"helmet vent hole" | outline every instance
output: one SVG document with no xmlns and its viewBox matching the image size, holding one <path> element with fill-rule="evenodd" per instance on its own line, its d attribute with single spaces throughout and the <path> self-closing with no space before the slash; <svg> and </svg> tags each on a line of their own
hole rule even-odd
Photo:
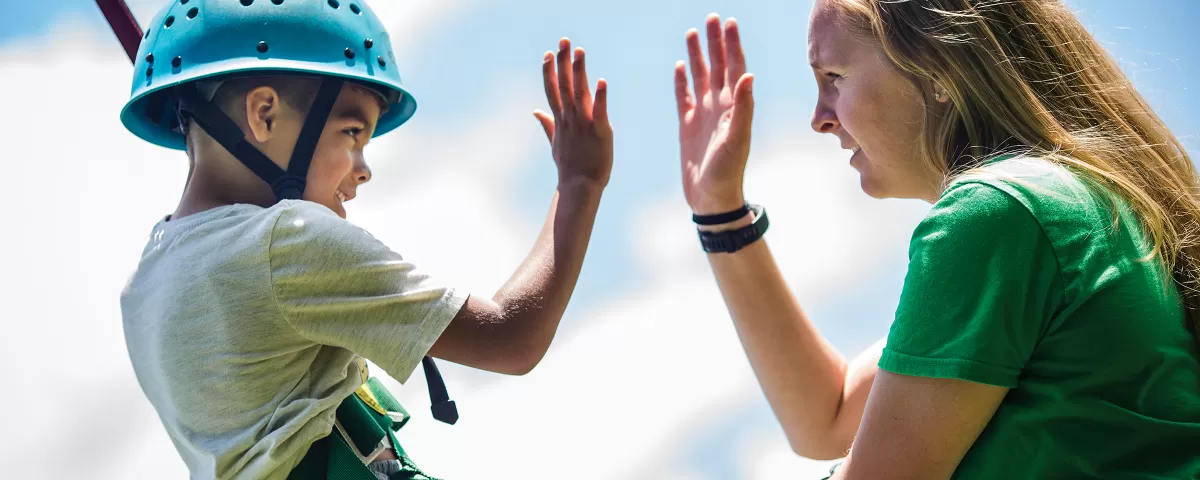
<svg viewBox="0 0 1200 480">
<path fill-rule="evenodd" d="M 336 0 L 328 0 L 328 2 L 329 6 L 335 9 L 339 8 L 340 7 L 340 3 Z"/>
<path fill-rule="evenodd" d="M 272 0 L 272 3 L 276 5 L 282 5 L 284 2 L 284 0 Z"/>
<path fill-rule="evenodd" d="M 187 17 L 190 19 L 194 19 L 198 14 L 198 8 L 194 7 L 187 12 Z"/>
<path fill-rule="evenodd" d="M 165 28 L 170 28 L 173 24 L 175 20 L 175 16 L 170 16 L 166 19 L 165 24 Z"/>
<path fill-rule="evenodd" d="M 180 4 L 183 5 L 184 5 L 188 4 L 190 0 L 180 0 Z"/>
<path fill-rule="evenodd" d="M 244 6 L 249 6 L 253 4 L 253 0 L 241 0 L 241 4 Z"/>
<path fill-rule="evenodd" d="M 352 12 L 356 14 L 361 14 L 361 10 L 360 9 L 357 5 L 352 3 L 349 7 Z"/>
</svg>

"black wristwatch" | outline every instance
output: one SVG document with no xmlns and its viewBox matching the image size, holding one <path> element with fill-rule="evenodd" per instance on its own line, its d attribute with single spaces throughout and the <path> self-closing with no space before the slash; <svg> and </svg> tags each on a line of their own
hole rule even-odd
<svg viewBox="0 0 1200 480">
<path fill-rule="evenodd" d="M 755 220 L 751 225 L 738 229 L 718 232 L 698 231 L 701 245 L 705 252 L 714 253 L 733 253 L 762 238 L 769 226 L 769 221 L 764 207 L 760 205 L 749 205 L 751 211 L 755 212 Z"/>
</svg>

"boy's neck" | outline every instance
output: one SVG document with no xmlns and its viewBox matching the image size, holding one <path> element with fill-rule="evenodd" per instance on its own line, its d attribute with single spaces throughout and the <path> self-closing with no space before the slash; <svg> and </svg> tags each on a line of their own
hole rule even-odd
<svg viewBox="0 0 1200 480">
<path fill-rule="evenodd" d="M 185 190 L 175 212 L 171 215 L 171 220 L 176 220 L 217 207 L 238 204 L 248 204 L 269 207 L 275 203 L 275 197 L 268 185 L 235 159 L 197 159 L 194 169 L 190 174 Z"/>
</svg>

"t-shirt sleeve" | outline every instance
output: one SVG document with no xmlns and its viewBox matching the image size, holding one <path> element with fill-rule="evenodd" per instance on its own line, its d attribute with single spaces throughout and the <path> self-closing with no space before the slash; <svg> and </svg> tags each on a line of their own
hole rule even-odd
<svg viewBox="0 0 1200 480">
<path fill-rule="evenodd" d="M 898 308 L 878 367 L 902 375 L 959 379 L 1011 388 L 1016 387 L 1021 373 L 1062 298 L 1061 276 L 1053 248 L 1036 219 L 1022 203 L 994 185 L 964 182 L 945 194 L 915 231 L 910 246 L 910 261 Z"/>
<path fill-rule="evenodd" d="M 272 288 L 283 317 L 298 334 L 315 343 L 345 348 L 372 361 L 398 381 L 404 382 L 465 303 L 466 294 L 439 284 L 431 276 L 397 254 L 364 230 L 338 217 L 323 207 L 299 203 L 284 209 L 274 227 L 269 250 Z"/>
</svg>

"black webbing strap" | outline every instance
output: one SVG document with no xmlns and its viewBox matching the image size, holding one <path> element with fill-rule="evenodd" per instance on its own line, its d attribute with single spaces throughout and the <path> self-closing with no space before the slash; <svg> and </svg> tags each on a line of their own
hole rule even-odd
<svg viewBox="0 0 1200 480">
<path fill-rule="evenodd" d="M 440 373 L 431 357 L 425 356 L 422 361 L 423 368 L 426 378 L 430 395 L 431 403 L 431 409 L 433 417 L 438 420 L 451 425 L 455 424 L 459 417 L 456 407 L 455 402 L 449 399 L 448 393 L 444 382 Z"/>
<path fill-rule="evenodd" d="M 272 185 L 287 174 L 280 168 L 260 151 L 246 141 L 245 135 L 240 127 L 223 112 L 210 102 L 202 98 L 192 82 L 179 87 L 180 115 L 190 119 L 200 126 L 215 140 L 263 180 Z"/>
<path fill-rule="evenodd" d="M 275 191 L 278 199 L 298 199 L 302 197 L 306 184 L 307 175 L 312 158 L 321 135 L 327 123 L 333 107 L 345 83 L 342 79 L 330 77 L 323 81 L 302 128 L 288 165 L 287 175 L 290 181 L 285 185 L 280 185 L 282 191 Z M 294 183 L 298 179 L 298 184 Z"/>
</svg>

